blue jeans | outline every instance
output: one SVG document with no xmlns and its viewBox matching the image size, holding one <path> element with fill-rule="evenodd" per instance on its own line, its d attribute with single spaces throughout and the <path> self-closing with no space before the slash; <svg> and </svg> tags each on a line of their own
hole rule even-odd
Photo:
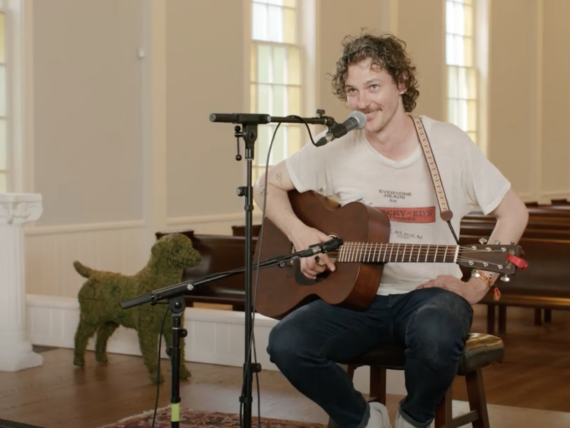
<svg viewBox="0 0 570 428">
<path fill-rule="evenodd" d="M 434 418 L 436 408 L 455 378 L 466 339 L 471 327 L 473 310 L 468 302 L 459 295 L 440 288 L 426 288 L 399 295 L 377 296 L 365 311 L 356 311 L 328 304 L 319 299 L 299 308 L 282 319 L 272 330 L 269 337 L 268 352 L 272 361 L 296 389 L 319 405 L 341 428 L 364 427 L 368 421 L 369 411 L 368 404 L 360 392 L 356 391 L 346 373 L 335 361 L 345 361 L 362 354 L 380 344 L 396 343 L 406 347 L 405 383 L 408 395 L 400 402 L 400 413 L 411 424 L 419 427 L 428 426 Z"/>
</svg>

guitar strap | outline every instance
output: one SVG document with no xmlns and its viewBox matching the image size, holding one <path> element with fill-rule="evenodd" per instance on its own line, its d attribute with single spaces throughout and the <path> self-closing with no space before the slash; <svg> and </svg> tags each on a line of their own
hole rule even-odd
<svg viewBox="0 0 570 428">
<path fill-rule="evenodd" d="M 451 219 L 453 218 L 453 214 L 449 207 L 437 165 L 429 140 L 427 133 L 425 131 L 421 118 L 417 116 L 411 116 L 413 120 L 423 151 L 429 169 L 440 210 L 440 217 L 447 222 L 454 238 L 459 246 L 459 241 L 451 223 Z"/>
</svg>

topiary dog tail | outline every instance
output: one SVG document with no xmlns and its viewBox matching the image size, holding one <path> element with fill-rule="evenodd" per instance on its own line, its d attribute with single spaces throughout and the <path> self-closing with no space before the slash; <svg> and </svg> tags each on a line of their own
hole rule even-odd
<svg viewBox="0 0 570 428">
<path fill-rule="evenodd" d="M 78 261 L 74 261 L 73 265 L 76 271 L 82 276 L 86 278 L 88 278 L 92 276 L 93 270 L 83 265 Z"/>
</svg>

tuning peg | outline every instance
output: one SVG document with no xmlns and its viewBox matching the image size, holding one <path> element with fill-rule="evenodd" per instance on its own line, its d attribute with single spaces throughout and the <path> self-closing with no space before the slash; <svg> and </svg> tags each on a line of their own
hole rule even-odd
<svg viewBox="0 0 570 428">
<path fill-rule="evenodd" d="M 485 238 L 480 238 L 479 241 L 483 246 L 485 244 L 489 241 Z"/>
<path fill-rule="evenodd" d="M 510 278 L 506 275 L 504 275 L 500 277 L 501 281 L 505 282 L 509 282 L 510 280 Z"/>
</svg>

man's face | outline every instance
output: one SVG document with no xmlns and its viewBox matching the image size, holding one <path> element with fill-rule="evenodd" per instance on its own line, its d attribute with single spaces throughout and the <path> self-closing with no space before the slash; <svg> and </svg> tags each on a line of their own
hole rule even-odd
<svg viewBox="0 0 570 428">
<path fill-rule="evenodd" d="M 358 63 L 353 64 L 349 66 L 345 86 L 348 106 L 352 110 L 358 110 L 366 114 L 367 122 L 365 127 L 366 131 L 374 133 L 382 131 L 399 109 L 404 112 L 401 96 L 404 91 L 398 89 L 393 79 L 387 71 L 376 65 L 372 64 L 372 59 L 368 58 Z"/>
</svg>

